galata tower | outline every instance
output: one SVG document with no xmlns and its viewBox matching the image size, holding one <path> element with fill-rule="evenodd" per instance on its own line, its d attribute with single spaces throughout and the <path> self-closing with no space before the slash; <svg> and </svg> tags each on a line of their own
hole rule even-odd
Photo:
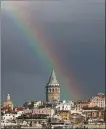
<svg viewBox="0 0 106 129">
<path fill-rule="evenodd" d="M 55 101 L 59 101 L 60 99 L 60 87 L 58 82 L 56 78 L 56 75 L 54 69 L 53 69 L 50 77 L 48 82 L 46 86 L 46 101 L 48 102 Z"/>
</svg>

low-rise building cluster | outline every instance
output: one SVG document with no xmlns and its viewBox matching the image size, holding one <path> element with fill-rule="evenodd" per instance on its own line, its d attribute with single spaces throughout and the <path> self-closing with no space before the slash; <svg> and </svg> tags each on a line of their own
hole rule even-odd
<svg viewBox="0 0 106 129">
<path fill-rule="evenodd" d="M 24 106 L 13 107 L 13 104 L 10 98 L 10 95 L 8 94 L 3 106 L 1 106 L 2 120 L 3 122 L 3 119 L 5 124 L 7 120 L 15 120 L 19 121 L 24 118 L 24 120 L 29 121 L 27 120 L 34 119 L 38 122 L 40 120 L 42 123 L 46 121 L 46 123 L 49 118 L 53 121 L 60 121 L 70 123 L 77 123 L 81 120 L 86 123 L 92 123 L 92 121 L 98 121 L 104 123 L 105 119 L 105 98 L 106 96 L 103 94 L 98 93 L 96 96 L 92 97 L 86 101 L 76 101 L 78 102 L 68 101 L 64 100 L 64 101 L 43 102 L 44 101 L 26 102 L 22 105 Z M 27 125 L 29 123 L 27 122 L 26 122 Z M 101 98 L 102 96 L 102 100 Z M 25 122 L 23 123 L 25 124 Z"/>
</svg>

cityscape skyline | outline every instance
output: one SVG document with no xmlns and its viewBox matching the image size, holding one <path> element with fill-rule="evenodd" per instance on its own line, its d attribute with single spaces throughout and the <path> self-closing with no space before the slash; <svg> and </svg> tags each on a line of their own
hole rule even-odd
<svg viewBox="0 0 106 129">
<path fill-rule="evenodd" d="M 44 102 L 51 102 L 55 101 L 53 102 L 58 101 L 56 102 L 61 101 L 65 102 L 64 101 L 80 102 L 89 102 L 89 100 L 93 98 L 95 95 L 91 96 L 87 96 L 89 97 L 85 99 L 86 98 L 80 99 L 79 99 L 75 101 L 71 99 L 70 101 L 70 99 L 66 100 L 65 99 L 61 99 L 61 87 L 60 87 L 57 79 L 55 78 L 57 78 L 55 72 L 53 68 L 52 71 L 45 88 L 45 98 L 42 100 L 35 100 L 37 99 L 32 100 L 28 100 L 24 101 L 22 105 L 18 105 L 16 102 L 14 106 L 23 106 L 24 103 L 29 102 L 35 102 L 39 101 Z M 8 95 L 10 100 L 11 100 L 10 98 L 10 94 L 6 94 L 5 98 L 7 95 L 7 98 L 3 101 L 5 102 L 1 101 L 3 102 L 1 104 L 5 103 L 6 100 L 8 103 Z M 98 93 L 97 96 L 100 95 L 106 95 L 103 93 Z M 49 97 L 49 95 L 51 100 L 46 99 Z M 57 92 L 57 88 L 59 88 L 59 92 Z M 11 101 L 10 102 L 13 104 L 13 102 Z M 56 89 L 56 93 L 55 91 Z"/>
<path fill-rule="evenodd" d="M 27 100 L 45 100 L 45 85 L 49 78 L 51 71 L 52 67 L 54 67 L 60 85 L 61 91 L 61 100 L 67 99 L 74 100 L 74 94 L 76 95 L 76 99 L 80 99 L 87 98 L 99 92 L 104 92 L 105 86 L 105 53 L 104 55 L 105 50 L 104 46 L 105 42 L 105 13 L 104 9 L 105 9 L 103 0 L 95 0 L 87 2 L 87 1 L 84 2 L 81 0 L 77 3 L 78 2 L 71 0 L 73 1 L 59 2 L 46 2 L 46 4 L 43 2 L 33 1 L 24 3 L 25 2 L 16 2 L 18 3 L 11 2 L 9 3 L 19 6 L 20 12 L 22 11 L 22 15 L 25 15 L 28 20 L 29 26 L 30 28 L 39 27 L 37 22 L 39 22 L 39 25 L 43 27 L 43 35 L 41 35 L 41 39 L 43 39 L 42 37 L 49 39 L 50 37 L 50 45 L 53 47 L 46 47 L 51 49 L 47 51 L 52 53 L 52 56 L 49 56 L 50 62 L 48 61 L 45 53 L 46 49 L 43 51 L 40 50 L 39 47 L 35 49 L 34 45 L 29 43 L 31 42 L 30 37 L 27 37 L 25 32 L 18 23 L 20 21 L 14 19 L 12 11 L 7 12 L 9 6 L 6 1 L 2 1 L 1 6 L 2 7 L 1 12 L 2 17 L 1 36 L 1 80 L 2 102 L 8 92 L 12 97 L 12 99 L 15 104 L 21 104 Z M 78 90 L 79 95 L 75 94 Z M 15 15 L 18 20 L 19 16 Z M 40 44 L 40 39 L 37 44 Z M 48 44 L 45 43 L 44 46 Z M 36 52 L 39 50 L 41 52 Z M 44 59 L 42 55 L 44 55 Z"/>
</svg>

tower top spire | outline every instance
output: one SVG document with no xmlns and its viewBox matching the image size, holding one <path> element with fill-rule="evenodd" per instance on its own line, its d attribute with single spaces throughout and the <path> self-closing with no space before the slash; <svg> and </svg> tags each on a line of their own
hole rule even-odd
<svg viewBox="0 0 106 129">
<path fill-rule="evenodd" d="M 7 101 L 10 101 L 10 94 L 7 94 L 7 99 L 6 97 Z"/>
<path fill-rule="evenodd" d="M 48 84 L 51 85 L 59 85 L 58 80 L 57 82 L 56 75 L 54 69 L 52 69 L 52 72 L 50 77 L 49 80 Z"/>
</svg>

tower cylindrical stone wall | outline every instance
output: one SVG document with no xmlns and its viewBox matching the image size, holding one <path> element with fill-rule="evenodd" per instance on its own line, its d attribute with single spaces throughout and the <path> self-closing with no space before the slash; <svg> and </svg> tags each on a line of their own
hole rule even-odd
<svg viewBox="0 0 106 129">
<path fill-rule="evenodd" d="M 47 96 L 46 100 L 49 101 L 55 101 L 53 100 L 57 101 L 60 100 L 60 87 L 54 86 L 50 87 L 47 87 L 47 93 L 46 91 Z"/>
</svg>

